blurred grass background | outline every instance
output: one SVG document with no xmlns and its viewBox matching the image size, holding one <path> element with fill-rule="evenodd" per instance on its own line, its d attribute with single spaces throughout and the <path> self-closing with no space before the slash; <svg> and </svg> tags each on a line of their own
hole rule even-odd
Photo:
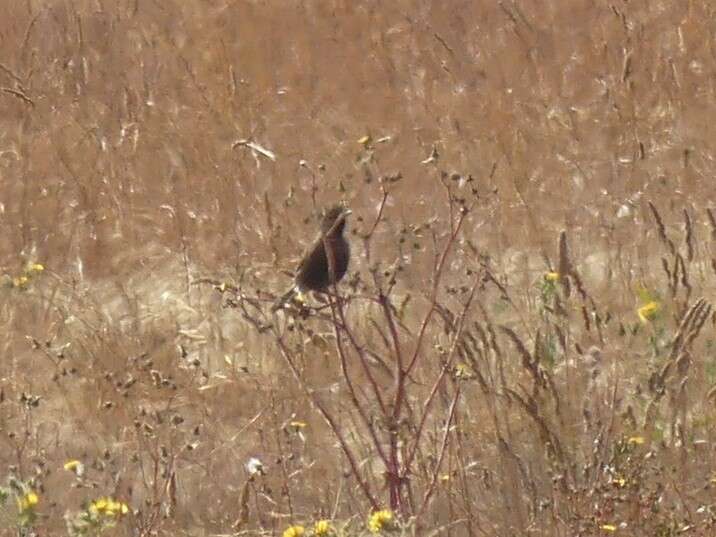
<svg viewBox="0 0 716 537">
<path fill-rule="evenodd" d="M 599 345 L 619 380 L 619 413 L 631 407 L 641 422 L 640 402 L 687 307 L 698 297 L 714 297 L 714 228 L 706 215 L 716 193 L 714 174 L 714 5 L 705 1 L 396 1 L 392 2 L 30 1 L 4 4 L 0 29 L 0 268 L 8 276 L 1 292 L 0 461 L 7 470 L 42 485 L 41 523 L 51 532 L 63 527 L 62 513 L 101 493 L 120 496 L 137 511 L 121 530 L 128 534 L 229 533 L 237 519 L 248 457 L 258 456 L 270 470 L 253 488 L 251 514 L 240 530 L 277 531 L 293 520 L 329 515 L 346 520 L 366 513 L 330 435 L 291 381 L 274 349 L 208 288 L 191 284 L 202 276 L 235 281 L 248 272 L 263 292 L 282 292 L 297 258 L 315 233 L 314 209 L 342 198 L 354 210 L 351 227 L 365 233 L 381 201 L 380 177 L 400 173 L 375 236 L 371 260 L 406 262 L 397 287 L 404 296 L 428 285 L 433 252 L 426 222 L 443 233 L 448 223 L 440 173 L 473 178 L 479 202 L 468 218 L 448 280 L 458 286 L 462 269 L 484 259 L 510 294 L 511 308 L 494 286 L 482 293 L 488 323 L 512 325 L 532 348 L 537 332 L 554 325 L 541 308 L 543 274 L 558 268 L 557 236 L 565 229 L 572 259 L 608 325 L 601 340 L 584 326 L 578 308 L 558 322 L 570 339 L 552 365 L 577 363 L 574 349 Z M 500 465 L 493 425 L 484 423 L 479 387 L 466 388 L 462 452 L 452 454 L 445 475 L 458 468 L 466 479 L 455 491 L 443 485 L 431 515 L 433 527 L 469 519 L 443 531 L 457 534 L 538 535 L 596 534 L 616 516 L 604 505 L 596 512 L 588 500 L 571 520 L 549 488 L 540 439 L 526 415 L 509 405 L 519 469 Z M 678 497 L 668 509 L 676 531 L 690 524 L 709 535 L 697 510 L 714 500 L 708 484 L 711 450 L 713 407 L 704 401 L 716 373 L 711 319 L 692 353 L 695 407 L 680 418 L 690 443 L 678 458 L 671 435 L 649 439 L 666 469 L 678 461 L 679 479 L 643 478 L 665 497 Z M 672 290 L 660 259 L 678 263 L 658 232 L 648 201 L 656 206 L 669 237 L 686 259 L 686 213 L 691 221 L 693 253 L 683 267 L 693 291 Z M 307 377 L 326 390 L 337 380 L 330 349 L 307 363 Z M 639 322 L 636 311 L 645 301 L 640 289 L 664 305 L 659 327 Z M 60 470 L 67 459 L 86 460 L 89 474 L 81 479 Z M 586 452 L 576 420 L 558 434 Z M 12 284 L 31 262 L 46 268 L 20 287 Z M 275 154 L 275 161 L 234 142 L 248 139 Z M 567 400 L 581 397 L 573 381 L 557 381 Z M 370 268 L 359 247 L 351 269 L 363 274 Z M 371 135 L 376 159 L 365 164 L 366 148 L 358 140 Z M 408 233 L 414 252 L 399 256 L 398 240 Z M 616 429 L 634 437 L 640 428 L 618 425 Z M 631 510 L 625 517 L 633 524 L 644 515 Z M 291 421 L 307 423 L 299 436 Z M 41 397 L 33 406 L 21 394 Z M 471 506 L 455 499 L 469 493 Z M 425 164 L 435 147 L 438 161 Z"/>
</svg>

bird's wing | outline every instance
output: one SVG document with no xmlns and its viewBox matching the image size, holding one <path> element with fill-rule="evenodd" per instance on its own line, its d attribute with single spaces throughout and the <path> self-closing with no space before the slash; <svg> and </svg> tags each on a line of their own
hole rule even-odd
<svg viewBox="0 0 716 537">
<path fill-rule="evenodd" d="M 313 258 L 315 257 L 317 249 L 322 246 L 323 236 L 319 234 L 319 235 L 304 251 L 300 262 L 296 270 L 296 275 L 302 273 L 303 271 Z"/>
</svg>

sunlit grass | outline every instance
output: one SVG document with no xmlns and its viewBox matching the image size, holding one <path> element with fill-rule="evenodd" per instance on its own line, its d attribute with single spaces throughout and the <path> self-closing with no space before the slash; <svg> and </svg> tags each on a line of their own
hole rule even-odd
<svg viewBox="0 0 716 537">
<path fill-rule="evenodd" d="M 24 535 L 281 535 L 285 537 L 393 535 L 712 535 L 714 531 L 716 356 L 712 302 L 716 294 L 713 132 L 713 12 L 709 2 L 549 2 L 385 3 L 373 6 L 329 1 L 314 4 L 158 2 L 99 3 L 7 2 L 0 23 L 0 331 L 0 478 L 0 532 Z M 344 318 L 328 299 L 305 294 L 280 313 L 265 313 L 316 232 L 314 212 L 340 199 L 354 209 L 349 225 L 353 251 L 350 273 L 335 291 L 345 299 Z M 435 274 L 446 242 L 452 241 L 440 279 Z"/>
</svg>

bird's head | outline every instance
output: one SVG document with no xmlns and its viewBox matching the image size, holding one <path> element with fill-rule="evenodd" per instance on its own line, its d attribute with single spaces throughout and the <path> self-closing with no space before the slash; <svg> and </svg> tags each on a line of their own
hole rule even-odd
<svg viewBox="0 0 716 537">
<path fill-rule="evenodd" d="M 334 233 L 338 234 L 342 233 L 345 226 L 346 218 L 352 211 L 344 206 L 339 204 L 331 207 L 324 212 L 322 216 L 320 228 L 322 233 L 325 234 L 332 231 Z"/>
</svg>

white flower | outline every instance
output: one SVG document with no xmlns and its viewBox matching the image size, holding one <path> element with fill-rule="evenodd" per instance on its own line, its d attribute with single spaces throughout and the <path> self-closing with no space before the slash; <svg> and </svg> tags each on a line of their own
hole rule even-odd
<svg viewBox="0 0 716 537">
<path fill-rule="evenodd" d="M 245 467 L 249 474 L 253 476 L 254 475 L 259 474 L 264 475 L 265 471 L 263 463 L 256 457 L 251 457 L 247 462 Z"/>
</svg>

